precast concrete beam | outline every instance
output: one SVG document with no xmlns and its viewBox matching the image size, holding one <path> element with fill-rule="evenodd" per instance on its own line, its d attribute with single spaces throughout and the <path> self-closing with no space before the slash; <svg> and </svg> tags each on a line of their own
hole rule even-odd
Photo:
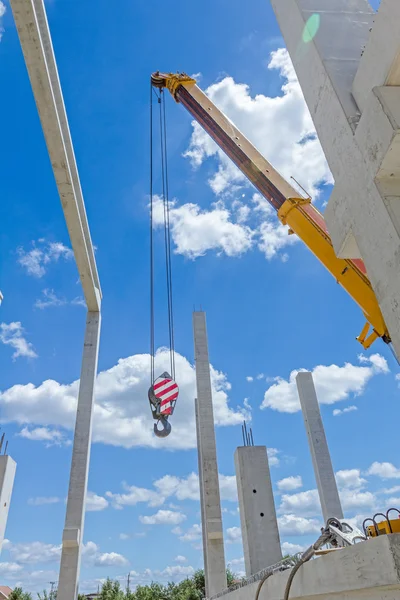
<svg viewBox="0 0 400 600">
<path fill-rule="evenodd" d="M 296 377 L 296 382 L 312 460 L 321 506 L 323 516 L 325 523 L 329 518 L 334 517 L 339 519 L 343 518 L 343 513 L 326 437 L 312 375 L 310 372 L 299 372 Z"/>
<path fill-rule="evenodd" d="M 366 106 L 371 89 L 375 87 L 388 86 L 400 86 L 400 2 L 396 0 L 381 0 L 378 11 L 374 18 L 374 22 L 355 77 L 352 88 L 353 94 L 359 108 L 363 112 Z"/>
<path fill-rule="evenodd" d="M 101 290 L 78 173 L 56 63 L 43 0 L 10 0 L 11 6 L 40 119 L 61 202 L 87 305 L 89 311 L 99 311 L 101 302 Z"/>
<path fill-rule="evenodd" d="M 4 540 L 12 494 L 16 470 L 16 462 L 8 455 L 1 455 L 0 458 L 0 551 L 1 553 L 2 545 Z"/>
<path fill-rule="evenodd" d="M 342 548 L 304 564 L 294 576 L 289 596 L 290 600 L 400 600 L 400 534 L 379 536 L 367 542 L 358 543 L 350 547 Z M 291 570 L 275 573 L 266 580 L 260 589 L 259 600 L 282 600 Z M 225 600 L 254 600 L 260 581 L 267 572 L 263 571 L 256 576 L 251 577 L 248 583 L 219 597 Z"/>
<path fill-rule="evenodd" d="M 87 316 L 77 410 L 69 488 L 67 502 L 66 518 L 62 541 L 62 551 L 57 596 L 57 600 L 73 600 L 77 598 L 79 582 L 81 551 L 84 529 L 86 498 L 88 474 L 89 470 L 95 381 L 97 372 L 98 353 L 101 321 L 99 312 L 88 312 Z"/>
<path fill-rule="evenodd" d="M 250 576 L 269 566 L 274 565 L 282 559 L 282 554 L 274 499 L 266 446 L 248 446 L 246 447 L 238 447 L 235 452 L 235 467 L 244 555 L 246 575 Z"/>
<path fill-rule="evenodd" d="M 208 598 L 226 589 L 227 584 L 219 482 L 212 398 L 212 392 L 205 312 L 193 312 L 193 319 L 197 394 L 196 407 L 196 425 L 198 448 L 200 493 L 202 521 L 203 544 L 206 594 Z"/>
</svg>

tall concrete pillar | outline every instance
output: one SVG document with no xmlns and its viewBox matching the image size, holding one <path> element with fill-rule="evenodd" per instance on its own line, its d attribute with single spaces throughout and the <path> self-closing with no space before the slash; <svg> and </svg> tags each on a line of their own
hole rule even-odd
<svg viewBox="0 0 400 600">
<path fill-rule="evenodd" d="M 206 593 L 207 598 L 211 597 L 225 589 L 227 585 L 220 498 L 213 411 L 212 395 L 205 312 L 193 312 L 193 319 L 197 391 L 196 410 L 196 425 L 198 448 L 200 493 L 203 539 L 204 564 Z"/>
<path fill-rule="evenodd" d="M 331 517 L 343 518 L 343 513 L 326 437 L 312 375 L 310 372 L 299 372 L 296 378 L 297 387 L 309 444 L 313 465 L 324 521 Z"/>
<path fill-rule="evenodd" d="M 246 446 L 237 448 L 235 452 L 235 466 L 239 505 L 246 574 L 248 576 L 252 575 L 278 562 L 282 559 L 281 547 L 267 453 L 266 446 Z"/>
<path fill-rule="evenodd" d="M 77 598 L 79 582 L 81 550 L 83 539 L 86 497 L 91 444 L 95 378 L 97 372 L 98 352 L 101 320 L 100 313 L 89 311 L 87 317 L 79 392 L 70 477 L 65 524 L 62 541 L 62 551 L 57 596 L 58 600 L 73 600 Z"/>
<path fill-rule="evenodd" d="M 16 470 L 16 462 L 8 455 L 1 455 L 0 458 L 0 553 L 4 539 L 12 493 Z"/>
</svg>

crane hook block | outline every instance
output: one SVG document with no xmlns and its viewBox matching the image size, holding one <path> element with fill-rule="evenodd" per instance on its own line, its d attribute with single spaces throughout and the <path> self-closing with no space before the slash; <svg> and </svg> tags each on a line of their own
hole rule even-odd
<svg viewBox="0 0 400 600">
<path fill-rule="evenodd" d="M 154 424 L 154 432 L 157 437 L 167 437 L 171 431 L 171 427 L 167 417 L 172 416 L 179 393 L 179 389 L 177 384 L 167 372 L 165 372 L 160 376 L 158 377 L 150 387 L 148 392 L 148 396 L 153 417 L 158 422 Z M 160 423 L 163 429 L 157 428 Z"/>
</svg>

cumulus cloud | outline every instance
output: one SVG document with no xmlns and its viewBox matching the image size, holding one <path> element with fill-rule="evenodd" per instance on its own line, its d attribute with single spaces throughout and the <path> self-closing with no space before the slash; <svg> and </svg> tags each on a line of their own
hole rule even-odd
<svg viewBox="0 0 400 600">
<path fill-rule="evenodd" d="M 187 558 L 181 555 L 179 555 L 175 557 L 174 561 L 179 563 L 183 563 L 187 562 Z"/>
<path fill-rule="evenodd" d="M 44 276 L 50 263 L 57 263 L 60 259 L 69 260 L 73 258 L 73 251 L 60 242 L 47 242 L 42 239 L 37 242 L 31 242 L 32 248 L 27 251 L 21 247 L 17 248 L 18 262 L 25 270 L 27 274 L 37 278 L 40 278 Z"/>
<path fill-rule="evenodd" d="M 42 298 L 36 300 L 34 306 L 42 310 L 49 307 L 62 306 L 66 304 L 65 298 L 61 298 L 57 297 L 56 293 L 51 289 L 44 289 L 42 293 Z"/>
<path fill-rule="evenodd" d="M 51 429 L 47 427 L 38 427 L 31 429 L 25 427 L 18 433 L 18 437 L 19 436 L 32 441 L 41 441 L 45 442 L 46 447 L 56 446 L 71 445 L 71 441 L 66 438 L 64 433 L 55 429 Z"/>
<path fill-rule="evenodd" d="M 94 493 L 88 490 L 86 498 L 86 511 L 91 512 L 96 512 L 101 511 L 105 509 L 110 505 L 107 499 Z"/>
<path fill-rule="evenodd" d="M 253 231 L 248 227 L 232 220 L 232 213 L 221 203 L 216 204 L 209 210 L 201 210 L 198 205 L 190 203 L 179 206 L 172 201 L 169 216 L 173 241 L 176 247 L 175 252 L 194 259 L 204 255 L 209 250 L 215 250 L 228 256 L 238 256 L 249 250 L 252 246 Z M 153 210 L 153 217 L 155 226 L 161 226 L 164 222 L 163 204 L 161 198 L 156 198 Z"/>
<path fill-rule="evenodd" d="M 389 369 L 386 360 L 377 353 L 369 357 L 359 356 L 359 361 L 368 366 L 362 366 L 345 363 L 343 367 L 333 364 L 328 366 L 320 365 L 316 366 L 312 372 L 318 398 L 320 404 L 331 404 L 348 399 L 351 394 L 358 395 L 362 394 L 369 380 L 375 375 L 388 373 Z M 275 383 L 268 388 L 264 395 L 264 399 L 261 405 L 261 409 L 271 408 L 280 412 L 293 413 L 301 410 L 296 384 L 296 375 L 305 369 L 299 369 L 291 372 L 288 381 L 280 377 L 275 377 Z"/>
<path fill-rule="evenodd" d="M 126 506 L 134 506 L 140 503 L 148 504 L 151 508 L 163 505 L 168 499 L 174 497 L 179 501 L 186 500 L 190 500 L 199 501 L 200 497 L 199 486 L 199 478 L 197 474 L 192 472 L 186 477 L 181 477 L 167 474 L 153 483 L 154 489 L 140 488 L 136 486 L 130 486 L 123 482 L 124 493 L 113 493 L 109 491 L 105 494 L 112 503 L 115 508 L 120 509 Z M 221 500 L 233 501 L 237 501 L 237 496 L 236 477 L 219 474 L 219 479 Z M 170 504 L 170 508 L 178 508 Z"/>
<path fill-rule="evenodd" d="M 287 179 L 294 175 L 314 198 L 318 196 L 318 185 L 322 183 L 332 183 L 332 178 L 320 144 L 316 137 L 314 127 L 288 53 L 284 48 L 271 53 L 268 69 L 277 71 L 282 78 L 281 96 L 270 97 L 260 94 L 252 96 L 248 85 L 238 83 L 231 77 L 227 77 L 207 88 L 206 93 L 209 97 L 259 150 L 268 159 L 272 160 L 274 166 Z M 215 194 L 220 194 L 236 190 L 245 183 L 244 177 L 197 123 L 193 123 L 193 132 L 189 147 L 185 155 L 190 159 L 193 166 L 197 168 L 208 158 L 213 157 L 217 162 L 217 171 L 208 182 Z"/>
<path fill-rule="evenodd" d="M 1 41 L 4 31 L 4 29 L 2 25 L 2 18 L 4 15 L 6 11 L 6 7 L 4 3 L 0 0 L 0 41 Z"/>
<path fill-rule="evenodd" d="M 146 525 L 177 525 L 181 523 L 186 520 L 186 516 L 182 513 L 169 510 L 159 510 L 155 514 L 148 516 L 139 516 L 139 520 Z"/>
<path fill-rule="evenodd" d="M 357 406 L 352 405 L 343 409 L 334 409 L 332 414 L 334 415 L 332 416 L 340 416 L 347 413 L 356 411 L 358 410 Z"/>
<path fill-rule="evenodd" d="M 303 546 L 298 544 L 294 544 L 289 542 L 283 542 L 281 546 L 283 555 L 292 555 L 297 554 L 303 552 L 306 548 Z"/>
<path fill-rule="evenodd" d="M 281 536 L 299 536 L 320 533 L 322 522 L 315 519 L 310 519 L 292 514 L 286 514 L 278 517 L 278 524 Z"/>
<path fill-rule="evenodd" d="M 387 462 L 374 462 L 366 472 L 367 475 L 374 475 L 379 477 L 382 479 L 395 479 L 400 478 L 400 469 L 396 467 L 391 463 Z"/>
<path fill-rule="evenodd" d="M 361 471 L 358 469 L 350 469 L 346 470 L 341 470 L 336 473 L 336 480 L 339 488 L 357 489 L 361 489 L 366 485 L 367 481 L 361 477 Z"/>
<path fill-rule="evenodd" d="M 194 524 L 185 532 L 178 527 L 172 530 L 172 533 L 179 536 L 179 539 L 184 542 L 192 542 L 200 540 L 202 537 L 202 528 L 200 524 Z"/>
<path fill-rule="evenodd" d="M 242 539 L 241 529 L 238 527 L 230 527 L 232 528 L 227 528 L 226 533 L 226 539 L 227 543 L 237 543 L 241 541 Z"/>
<path fill-rule="evenodd" d="M 292 491 L 300 488 L 304 485 L 303 484 L 301 476 L 291 476 L 278 481 L 277 486 L 280 492 L 281 491 Z"/>
<path fill-rule="evenodd" d="M 341 503 L 344 511 L 350 513 L 372 508 L 378 503 L 375 495 L 368 491 L 363 491 L 361 487 L 357 487 L 357 484 L 362 486 L 364 480 L 358 481 L 356 477 L 349 470 L 349 475 L 344 476 L 339 474 L 339 481 L 344 482 L 347 487 L 342 487 L 339 492 Z M 321 513 L 321 508 L 317 489 L 313 489 L 293 494 L 286 494 L 282 495 L 281 503 L 277 511 L 284 516 L 288 513 L 304 517 L 320 517 Z"/>
<path fill-rule="evenodd" d="M 12 359 L 15 360 L 19 357 L 38 358 L 32 343 L 28 342 L 24 336 L 24 330 L 20 321 L 17 322 L 12 322 L 8 324 L 4 323 L 4 322 L 0 324 L 0 343 L 11 346 L 14 350 L 12 355 Z"/>
<path fill-rule="evenodd" d="M 162 440 L 153 435 L 153 420 L 149 408 L 147 396 L 150 378 L 150 357 L 146 354 L 135 355 L 119 360 L 117 364 L 109 369 L 101 372 L 97 375 L 94 414 L 93 441 L 129 448 L 136 446 L 154 447 L 172 449 L 187 449 L 196 447 L 196 433 L 193 399 L 196 393 L 195 374 L 194 366 L 184 357 L 176 353 L 175 357 L 177 377 L 181 389 L 172 423 L 174 434 Z M 0 408 L 3 422 L 14 422 L 30 428 L 37 426 L 53 430 L 62 427 L 70 431 L 74 429 L 75 421 L 79 380 L 67 385 L 53 380 L 47 380 L 37 386 L 31 383 L 24 385 L 15 385 L 0 393 Z M 214 414 L 216 426 L 240 425 L 244 419 L 251 420 L 251 415 L 243 406 L 234 408 L 229 405 L 228 396 L 230 385 L 225 375 L 211 367 Z M 169 351 L 162 349 L 155 354 L 155 368 L 157 373 L 161 373 L 169 368 Z"/>
</svg>

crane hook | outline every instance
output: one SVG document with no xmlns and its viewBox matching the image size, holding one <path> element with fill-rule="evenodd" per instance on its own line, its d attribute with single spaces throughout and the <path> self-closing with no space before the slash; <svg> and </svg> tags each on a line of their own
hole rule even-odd
<svg viewBox="0 0 400 600">
<path fill-rule="evenodd" d="M 148 391 L 148 397 L 152 413 L 153 419 L 157 421 L 154 425 L 154 432 L 157 437 L 163 438 L 168 436 L 171 431 L 171 426 L 167 418 L 173 414 L 179 391 L 178 385 L 176 383 L 171 377 L 168 372 L 164 372 L 160 377 L 158 377 L 150 387 Z M 160 423 L 162 427 L 162 429 L 157 428 Z"/>
<path fill-rule="evenodd" d="M 158 421 L 154 425 L 154 434 L 158 437 L 163 438 L 167 437 L 170 433 L 172 428 L 171 429 L 171 425 L 165 417 L 161 416 Z M 158 425 L 160 422 L 163 427 L 163 429 L 158 429 Z"/>
</svg>

